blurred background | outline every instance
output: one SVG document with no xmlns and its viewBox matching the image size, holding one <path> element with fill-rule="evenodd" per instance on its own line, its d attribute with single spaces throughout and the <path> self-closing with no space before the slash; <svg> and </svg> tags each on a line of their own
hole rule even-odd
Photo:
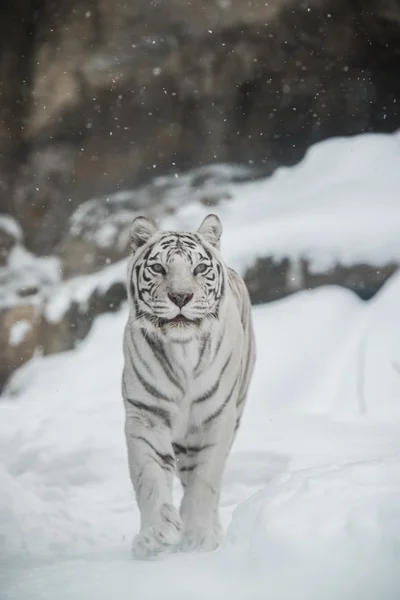
<svg viewBox="0 0 400 600">
<path fill-rule="evenodd" d="M 253 191 L 257 195 L 258 216 L 266 225 L 289 211 L 291 221 L 274 233 L 281 243 L 268 245 L 268 229 L 251 254 L 252 233 L 242 249 L 247 259 L 231 258 L 246 278 L 254 303 L 268 302 L 300 290 L 333 283 L 352 289 L 364 300 L 371 298 L 398 266 L 398 255 L 390 248 L 369 260 L 368 252 L 339 253 L 332 239 L 328 249 L 307 239 L 310 225 L 322 241 L 325 237 L 324 229 L 310 209 L 307 182 L 322 171 L 318 155 L 303 178 L 293 175 L 311 145 L 333 137 L 392 133 L 400 126 L 400 0 L 136 0 L 2 0 L 0 14 L 0 389 L 16 368 L 37 354 L 50 354 L 71 349 L 87 335 L 97 314 L 118 309 L 125 297 L 123 260 L 129 251 L 129 223 L 137 213 L 147 213 L 160 221 L 174 215 L 194 201 L 212 211 L 230 214 L 229 201 L 236 198 L 243 210 L 234 214 L 253 214 Z M 374 163 L 374 154 L 364 164 L 352 146 L 325 146 L 323 164 L 328 176 L 311 195 L 314 199 L 332 193 L 325 212 L 328 222 L 336 204 L 344 203 L 342 190 L 333 191 L 331 172 L 343 179 L 343 159 L 350 179 L 353 164 L 360 178 Z M 369 228 L 358 233 L 369 248 L 374 232 L 370 225 L 385 212 L 388 222 L 394 221 L 378 196 L 383 176 L 369 201 Z M 353 222 L 363 217 L 363 186 L 358 192 Z M 346 217 L 346 206 L 342 206 L 334 239 L 339 240 Z M 347 233 L 346 244 L 357 243 L 356 225 Z M 314 263 L 325 251 L 330 257 L 319 267 Z M 232 225 L 231 236 L 240 236 L 240 224 Z M 383 156 L 399 157 L 397 145 Z M 275 182 L 285 180 L 284 191 Z M 381 224 L 381 239 L 385 238 L 385 227 Z M 293 235 L 299 242 L 292 249 Z M 299 225 L 294 233 L 293 218 Z M 298 198 L 300 188 L 307 190 Z"/>
</svg>

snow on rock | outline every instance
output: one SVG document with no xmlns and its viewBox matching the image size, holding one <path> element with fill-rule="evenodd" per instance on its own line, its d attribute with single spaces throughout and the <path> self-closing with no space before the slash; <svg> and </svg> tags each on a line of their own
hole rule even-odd
<svg viewBox="0 0 400 600">
<path fill-rule="evenodd" d="M 194 169 L 186 173 L 154 178 L 152 182 L 131 191 L 120 192 L 99 198 L 91 199 L 80 205 L 71 218 L 58 250 L 62 260 L 64 276 L 69 277 L 80 274 L 96 272 L 110 262 L 117 262 L 128 255 L 130 248 L 130 226 L 133 218 L 143 213 L 156 220 L 186 203 L 189 197 L 192 201 L 207 203 L 216 203 L 231 196 L 225 189 L 236 182 L 254 177 L 256 170 L 249 167 L 220 164 Z"/>
<path fill-rule="evenodd" d="M 15 305 L 28 303 L 39 304 L 43 301 L 43 294 L 59 282 L 61 278 L 60 271 L 60 262 L 58 258 L 50 256 L 48 257 L 37 257 L 28 251 L 21 245 L 17 244 L 12 249 L 9 255 L 7 266 L 0 268 L 0 309 Z"/>
<path fill-rule="evenodd" d="M 18 242 L 22 242 L 23 235 L 22 230 L 18 223 L 15 220 L 15 219 L 8 215 L 0 214 L 0 229 L 5 231 Z"/>
<path fill-rule="evenodd" d="M 270 178 L 260 178 L 259 173 L 237 166 L 213 165 L 171 177 L 157 177 L 151 184 L 135 190 L 88 201 L 77 209 L 72 218 L 61 252 L 68 274 L 94 271 L 105 264 L 107 255 L 110 261 L 120 260 L 129 251 L 129 228 L 132 218 L 142 212 L 156 219 L 162 229 L 194 230 L 209 212 L 216 212 L 221 218 L 224 226 L 223 249 L 226 261 L 243 274 L 260 258 L 272 256 L 274 261 L 290 259 L 289 277 L 302 259 L 306 260 L 311 273 L 321 273 L 335 266 L 370 265 L 381 269 L 388 265 L 400 263 L 400 206 L 397 200 L 400 176 L 397 166 L 400 156 L 400 132 L 392 134 L 369 134 L 325 140 L 311 147 L 301 162 L 291 167 L 280 167 Z M 306 282 L 300 281 L 295 287 L 307 287 Z"/>
<path fill-rule="evenodd" d="M 24 340 L 27 334 L 32 328 L 31 322 L 25 319 L 22 319 L 15 322 L 12 326 L 10 331 L 9 342 L 12 346 L 17 346 L 21 344 Z"/>
<path fill-rule="evenodd" d="M 73 302 L 82 306 L 82 313 L 87 309 L 91 296 L 96 293 L 101 294 L 105 294 L 114 284 L 121 284 L 125 287 L 126 269 L 127 267 L 125 259 L 114 264 L 107 266 L 98 273 L 84 276 L 78 276 L 62 282 L 49 296 L 44 311 L 44 315 L 49 322 L 55 323 L 61 320 Z"/>
<path fill-rule="evenodd" d="M 334 138 L 316 144 L 308 150 L 304 159 L 294 167 L 280 167 L 270 178 L 233 185 L 227 190 L 231 198 L 221 202 L 211 210 L 220 216 L 224 226 L 223 249 L 226 260 L 235 268 L 244 273 L 258 257 L 273 256 L 277 259 L 287 257 L 295 259 L 305 257 L 310 261 L 315 271 L 323 271 L 338 262 L 344 265 L 363 263 L 381 266 L 392 261 L 400 262 L 400 205 L 398 201 L 398 191 L 400 184 L 400 172 L 397 167 L 400 159 L 400 132 L 393 134 L 365 134 L 352 137 Z M 162 226 L 168 229 L 191 229 L 197 226 L 210 210 L 209 206 L 195 202 L 188 202 L 174 214 L 162 220 Z"/>
</svg>

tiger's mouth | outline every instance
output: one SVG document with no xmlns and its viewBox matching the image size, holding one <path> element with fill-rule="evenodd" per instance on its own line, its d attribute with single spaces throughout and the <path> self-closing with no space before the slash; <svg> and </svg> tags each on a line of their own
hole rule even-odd
<svg viewBox="0 0 400 600">
<path fill-rule="evenodd" d="M 174 322 L 179 322 L 177 323 L 186 322 L 190 323 L 192 321 L 183 315 L 182 314 L 178 314 L 178 315 L 169 321 Z"/>
<path fill-rule="evenodd" d="M 179 325 L 179 326 L 198 325 L 200 324 L 200 319 L 190 319 L 186 317 L 182 314 L 178 314 L 177 316 L 171 319 L 158 318 L 158 325 L 161 327 Z"/>
</svg>

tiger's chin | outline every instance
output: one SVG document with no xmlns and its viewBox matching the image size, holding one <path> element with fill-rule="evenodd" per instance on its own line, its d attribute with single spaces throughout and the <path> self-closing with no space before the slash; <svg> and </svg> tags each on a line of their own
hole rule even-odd
<svg viewBox="0 0 400 600">
<path fill-rule="evenodd" d="M 171 319 L 159 319 L 159 327 L 163 334 L 171 340 L 174 341 L 184 341 L 189 340 L 195 336 L 199 332 L 201 320 L 197 319 L 189 319 L 181 314 Z"/>
<path fill-rule="evenodd" d="M 197 318 L 191 319 L 180 314 L 175 317 L 170 319 L 158 318 L 156 328 L 166 337 L 171 341 L 184 342 L 200 336 L 208 328 L 206 319 Z"/>
</svg>

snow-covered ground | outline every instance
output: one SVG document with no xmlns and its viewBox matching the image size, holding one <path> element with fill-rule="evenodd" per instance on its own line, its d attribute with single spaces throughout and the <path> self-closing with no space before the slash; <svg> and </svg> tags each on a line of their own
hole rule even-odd
<svg viewBox="0 0 400 600">
<path fill-rule="evenodd" d="M 393 278 L 373 301 L 364 304 L 349 292 L 335 287 L 304 293 L 254 310 L 258 347 L 257 368 L 243 424 L 227 466 L 221 503 L 227 534 L 223 547 L 208 555 L 174 555 L 146 563 L 131 560 L 130 543 L 139 521 L 128 477 L 123 429 L 123 409 L 120 397 L 121 337 L 127 309 L 98 319 L 92 332 L 77 351 L 34 361 L 19 370 L 0 406 L 0 512 L 1 600 L 183 599 L 196 598 L 264 599 L 399 599 L 400 586 L 400 357 L 400 277 Z"/>
<path fill-rule="evenodd" d="M 350 292 L 334 287 L 302 292 L 287 299 L 254 309 L 258 354 L 256 371 L 242 425 L 227 466 L 221 499 L 222 515 L 227 532 L 222 548 L 211 554 L 175 554 L 147 562 L 133 561 L 129 544 L 140 523 L 128 475 L 120 391 L 122 329 L 126 319 L 126 306 L 118 313 L 98 318 L 89 336 L 73 352 L 33 360 L 16 373 L 0 403 L 0 600 L 263 600 L 400 600 L 400 275 L 392 277 L 374 299 L 365 304 Z M 400 258 L 400 205 L 398 201 L 400 134 L 389 136 L 361 136 L 346 140 L 330 140 L 311 150 L 301 165 L 278 171 L 271 180 L 236 184 L 229 199 L 212 209 L 221 215 L 225 228 L 223 251 L 232 265 L 242 270 L 259 255 L 306 255 L 318 269 L 337 259 L 378 264 Z M 163 226 L 181 227 L 198 225 L 209 208 L 195 201 L 180 209 L 173 217 L 164 219 Z M 57 314 L 64 301 L 62 295 L 52 307 Z M 93 274 L 90 285 L 101 285 L 103 280 Z M 121 278 L 124 264 L 113 265 Z M 181 496 L 176 484 L 176 501 Z"/>
</svg>

